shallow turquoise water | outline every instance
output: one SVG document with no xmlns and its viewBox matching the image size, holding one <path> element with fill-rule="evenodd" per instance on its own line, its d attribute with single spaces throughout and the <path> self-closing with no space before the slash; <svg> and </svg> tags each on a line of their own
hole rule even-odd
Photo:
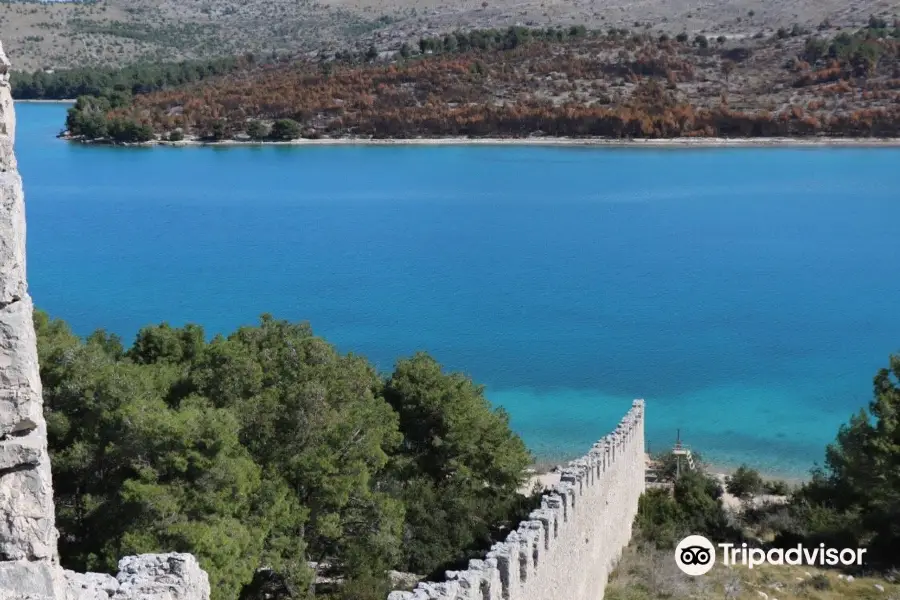
<svg viewBox="0 0 900 600">
<path fill-rule="evenodd" d="M 679 427 L 685 440 L 715 462 L 729 466 L 746 460 L 768 471 L 800 476 L 817 460 L 841 423 L 870 400 L 872 376 L 900 346 L 898 257 L 900 253 L 900 151 L 891 149 L 760 149 L 678 150 L 523 147 L 387 147 L 116 149 L 70 145 L 53 138 L 64 118 L 64 105 L 19 104 L 18 154 L 27 196 L 30 284 L 37 305 L 66 320 L 82 335 L 102 326 L 130 339 L 143 324 L 201 322 L 211 334 L 255 321 L 260 313 L 309 322 L 343 350 L 359 351 L 387 371 L 398 357 L 426 348 L 449 368 L 464 370 L 486 385 L 491 400 L 508 408 L 514 426 L 541 458 L 554 459 L 580 454 L 624 413 L 635 396 L 648 401 L 648 435 L 652 450 L 670 445 Z"/>
</svg>

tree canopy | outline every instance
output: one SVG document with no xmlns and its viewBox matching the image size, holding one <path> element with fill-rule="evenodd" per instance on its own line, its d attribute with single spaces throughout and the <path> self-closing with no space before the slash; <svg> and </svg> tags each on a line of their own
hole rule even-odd
<svg viewBox="0 0 900 600">
<path fill-rule="evenodd" d="M 37 311 L 35 318 L 54 475 L 62 562 L 69 568 L 113 571 L 119 557 L 133 552 L 182 551 L 195 553 L 210 576 L 215 600 L 253 597 L 249 590 L 265 588 L 274 577 L 288 596 L 378 597 L 388 568 L 427 574 L 486 549 L 498 524 L 517 521 L 529 507 L 516 492 L 531 458 L 521 440 L 509 428 L 507 414 L 490 406 L 481 389 L 462 374 L 446 372 L 426 353 L 399 361 L 392 375 L 380 375 L 363 356 L 341 353 L 305 325 L 262 316 L 259 324 L 208 340 L 202 327 L 159 325 L 143 328 L 127 350 L 117 337 L 100 330 L 82 341 L 63 323 Z"/>
<path fill-rule="evenodd" d="M 16 100 L 49 99 L 70 99 L 85 95 L 99 96 L 114 91 L 126 92 L 130 94 L 144 93 L 200 81 L 207 78 L 234 72 L 257 64 L 254 55 L 245 55 L 241 57 L 214 58 L 209 60 L 160 63 L 140 63 L 120 68 L 102 67 L 86 67 L 53 71 L 41 70 L 26 72 L 13 71 L 10 80 L 12 95 Z"/>
<path fill-rule="evenodd" d="M 797 493 L 798 512 L 806 517 L 806 533 L 851 540 L 858 545 L 868 547 L 873 559 L 896 565 L 900 552 L 900 384 L 900 356 L 891 356 L 888 367 L 880 370 L 874 378 L 874 397 L 867 409 L 862 410 L 841 427 L 834 442 L 827 447 L 824 468 L 814 470 L 812 480 Z"/>
<path fill-rule="evenodd" d="M 529 454 L 521 439 L 510 430 L 508 416 L 502 409 L 493 409 L 484 396 L 483 389 L 461 374 L 444 374 L 436 360 L 421 352 L 410 359 L 399 361 L 385 388 L 385 397 L 398 415 L 404 439 L 394 462 L 398 478 L 399 494 L 405 501 L 407 515 L 403 546 L 404 562 L 416 572 L 430 572 L 437 566 L 459 558 L 459 548 L 476 549 L 489 540 L 492 526 L 503 522 L 514 510 L 517 489 L 521 483 L 522 466 L 529 463 Z"/>
</svg>

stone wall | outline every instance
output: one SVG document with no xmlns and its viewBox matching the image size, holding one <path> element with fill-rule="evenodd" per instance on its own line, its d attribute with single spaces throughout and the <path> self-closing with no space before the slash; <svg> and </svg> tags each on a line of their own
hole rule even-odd
<svg viewBox="0 0 900 600">
<path fill-rule="evenodd" d="M 9 83 L 9 63 L 0 44 L 0 600 L 208 600 L 210 593 L 208 578 L 193 556 L 186 554 L 141 555 L 121 559 L 118 577 L 100 574 L 79 574 L 63 570 L 58 563 L 51 469 L 48 451 L 32 304 L 26 281 L 26 250 L 24 194 L 14 152 L 15 118 Z"/>
<path fill-rule="evenodd" d="M 644 400 L 635 400 L 632 407 L 613 432 L 595 443 L 587 455 L 569 463 L 562 473 L 561 482 L 554 490 L 543 496 L 540 509 L 536 511 L 501 543 L 495 545 L 483 560 L 471 560 L 467 571 L 447 572 L 445 583 L 420 583 L 413 592 L 392 592 L 387 600 L 602 600 L 610 571 L 631 539 L 632 524 L 645 483 Z"/>
</svg>

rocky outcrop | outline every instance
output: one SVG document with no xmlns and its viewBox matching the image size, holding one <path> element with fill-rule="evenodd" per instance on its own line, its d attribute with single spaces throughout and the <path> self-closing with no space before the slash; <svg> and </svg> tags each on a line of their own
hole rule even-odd
<svg viewBox="0 0 900 600">
<path fill-rule="evenodd" d="M 186 554 L 141 555 L 121 559 L 118 577 L 98 574 L 80 574 L 63 570 L 58 563 L 50 458 L 48 451 L 31 299 L 27 292 L 26 271 L 24 194 L 13 149 L 15 129 L 14 109 L 9 86 L 9 63 L 0 44 L 0 600 L 208 600 L 210 593 L 208 578 L 193 556 Z"/>
<path fill-rule="evenodd" d="M 119 562 L 119 573 L 117 577 L 119 587 L 114 596 L 114 600 L 135 600 L 139 599 L 156 600 L 192 600 L 210 597 L 210 587 L 207 574 L 201 569 L 195 557 L 189 554 L 163 554 L 161 555 L 145 555 L 126 557 Z"/>
<path fill-rule="evenodd" d="M 60 568 L 48 560 L 39 561 L 6 561 L 0 562 L 0 600 L 59 600 L 64 597 L 64 584 Z"/>
<path fill-rule="evenodd" d="M 83 574 L 67 570 L 64 573 L 66 588 L 65 600 L 108 600 L 115 595 L 119 588 L 118 579 L 110 575 L 91 573 Z"/>
<path fill-rule="evenodd" d="M 65 600 L 192 600 L 209 599 L 210 587 L 207 574 L 201 569 L 195 557 L 189 554 L 172 554 L 130 556 L 123 559 L 118 563 L 119 573 L 116 577 L 94 573 L 82 574 L 69 571 L 65 571 L 66 587 Z"/>
<path fill-rule="evenodd" d="M 13 151 L 15 121 L 8 80 L 9 63 L 0 46 L 0 599 L 22 598 L 41 599 L 58 597 L 61 587 L 57 564 L 57 534 L 55 529 L 51 474 L 43 410 L 31 300 L 27 292 L 25 265 L 25 221 L 22 185 Z"/>
</svg>

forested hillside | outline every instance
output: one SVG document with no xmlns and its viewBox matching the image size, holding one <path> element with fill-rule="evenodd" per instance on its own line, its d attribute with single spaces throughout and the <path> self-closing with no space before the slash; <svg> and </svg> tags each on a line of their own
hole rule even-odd
<svg viewBox="0 0 900 600">
<path fill-rule="evenodd" d="M 382 59 L 376 52 L 323 62 L 296 60 L 286 64 L 254 66 L 197 83 L 126 97 L 81 98 L 66 126 L 71 136 L 89 140 L 130 141 L 198 139 L 208 141 L 236 139 L 277 140 L 330 137 L 407 138 L 457 136 L 488 137 L 562 136 L 623 138 L 811 136 L 900 137 L 900 28 L 874 16 L 865 29 L 839 33 L 781 30 L 770 38 L 736 42 L 724 38 L 651 36 L 626 30 L 588 31 L 583 28 L 490 30 L 421 39 L 416 47 L 404 44 L 392 59 Z"/>
<path fill-rule="evenodd" d="M 122 68 L 89 67 L 47 72 L 40 70 L 32 72 L 15 71 L 10 74 L 10 85 L 13 98 L 17 100 L 56 99 L 72 99 L 85 95 L 99 96 L 117 91 L 132 94 L 145 93 L 190 83 L 248 68 L 256 63 L 257 59 L 252 55 L 235 58 L 225 58 L 202 61 L 186 61 L 173 63 L 137 64 Z"/>
<path fill-rule="evenodd" d="M 81 341 L 61 322 L 38 312 L 35 317 L 63 565 L 76 570 L 114 571 L 118 556 L 164 550 L 194 552 L 210 576 L 214 600 L 306 597 L 383 600 L 389 590 L 387 571 L 391 568 L 427 576 L 484 551 L 503 524 L 515 524 L 533 507 L 517 491 L 531 459 L 522 441 L 509 428 L 507 414 L 490 406 L 481 388 L 461 374 L 445 373 L 434 359 L 423 353 L 398 361 L 392 373 L 382 376 L 361 356 L 340 353 L 306 326 L 263 317 L 259 324 L 207 341 L 203 329 L 195 324 L 175 329 L 164 324 L 141 329 L 130 348 L 101 330 Z"/>
</svg>

